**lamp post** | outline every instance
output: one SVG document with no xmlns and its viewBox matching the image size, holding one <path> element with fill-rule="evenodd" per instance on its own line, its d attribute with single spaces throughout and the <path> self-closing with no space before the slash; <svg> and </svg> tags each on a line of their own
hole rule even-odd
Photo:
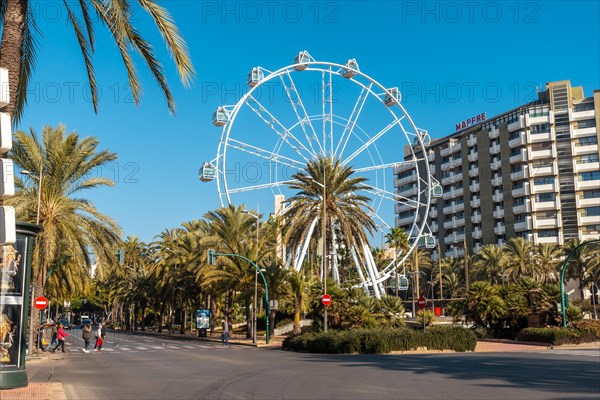
<svg viewBox="0 0 600 400">
<path fill-rule="evenodd" d="M 323 184 L 309 177 L 314 183 L 323 188 L 323 192 L 322 197 L 323 201 L 322 214 L 322 227 L 323 249 L 322 263 L 323 267 L 323 295 L 327 295 L 327 260 L 326 262 L 327 255 L 326 232 L 326 209 L 327 205 L 326 198 L 326 186 L 325 171 L 325 167 L 323 167 Z M 328 307 L 324 306 L 324 331 L 327 332 L 327 308 Z"/>
<path fill-rule="evenodd" d="M 23 169 L 21 172 L 22 175 L 26 175 L 33 179 L 38 179 L 38 200 L 37 204 L 36 225 L 39 226 L 40 218 L 41 191 L 42 187 L 43 173 L 43 165 L 42 160 L 40 161 L 39 176 L 37 176 L 29 171 Z M 34 310 L 35 288 L 35 283 L 32 278 L 31 287 L 31 294 L 30 317 L 30 325 L 28 341 L 29 353 L 30 358 L 34 348 L 33 338 L 34 318 Z"/>
<path fill-rule="evenodd" d="M 253 307 L 253 311 L 252 334 L 253 344 L 256 344 L 257 328 L 256 326 L 257 322 L 257 298 L 258 276 L 258 271 L 255 271 L 255 286 Z M 258 263 L 259 241 L 259 228 L 260 216 L 256 215 L 251 212 L 247 210 L 243 210 L 242 213 L 250 215 L 256 219 L 256 257 L 255 262 Z M 266 318 L 269 318 L 268 314 Z"/>
</svg>

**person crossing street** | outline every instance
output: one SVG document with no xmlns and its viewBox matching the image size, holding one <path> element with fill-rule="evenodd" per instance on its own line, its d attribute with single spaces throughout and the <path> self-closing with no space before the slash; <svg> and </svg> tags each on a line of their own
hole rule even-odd
<svg viewBox="0 0 600 400">
<path fill-rule="evenodd" d="M 83 352 L 88 353 L 89 353 L 88 347 L 91 341 L 93 333 L 92 332 L 92 328 L 90 324 L 89 323 L 84 326 L 84 327 L 82 331 L 82 337 L 84 341 L 84 345 Z"/>
</svg>

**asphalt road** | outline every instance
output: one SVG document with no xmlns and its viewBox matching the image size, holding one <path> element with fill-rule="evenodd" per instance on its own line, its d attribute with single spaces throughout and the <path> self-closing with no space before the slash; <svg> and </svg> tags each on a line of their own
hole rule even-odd
<svg viewBox="0 0 600 400">
<path fill-rule="evenodd" d="M 600 398 L 600 350 L 548 350 L 513 353 L 456 353 L 396 355 L 316 355 L 231 345 L 227 349 L 214 342 L 166 339 L 150 336 L 110 333 L 104 352 L 81 353 L 80 330 L 74 330 L 72 341 L 63 357 L 54 364 L 51 381 L 61 381 L 68 399 L 341 399 L 533 399 Z"/>
</svg>

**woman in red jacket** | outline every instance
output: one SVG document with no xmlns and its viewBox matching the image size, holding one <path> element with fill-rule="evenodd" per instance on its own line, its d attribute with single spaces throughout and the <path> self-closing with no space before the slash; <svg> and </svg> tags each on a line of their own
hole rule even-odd
<svg viewBox="0 0 600 400">
<path fill-rule="evenodd" d="M 61 346 L 62 352 L 65 352 L 64 345 L 64 344 L 66 337 L 71 336 L 63 330 L 63 325 L 59 323 L 57 335 L 58 342 L 54 349 L 50 350 L 54 353 L 57 348 Z"/>
</svg>

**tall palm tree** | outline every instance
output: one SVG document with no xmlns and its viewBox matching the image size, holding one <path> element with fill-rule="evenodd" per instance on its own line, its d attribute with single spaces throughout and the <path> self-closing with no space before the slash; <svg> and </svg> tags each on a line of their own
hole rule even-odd
<svg viewBox="0 0 600 400">
<path fill-rule="evenodd" d="M 547 283 L 556 283 L 560 280 L 558 268 L 563 253 L 559 246 L 547 243 L 543 243 L 536 246 L 537 251 L 534 257 L 534 277 L 539 284 L 544 285 Z"/>
<path fill-rule="evenodd" d="M 340 160 L 321 156 L 314 160 L 309 161 L 304 171 L 298 172 L 291 177 L 295 180 L 288 187 L 300 191 L 288 200 L 289 206 L 283 215 L 288 222 L 284 236 L 284 240 L 293 248 L 297 248 L 307 237 L 311 226 L 314 220 L 318 220 L 317 228 L 313 232 L 313 237 L 321 235 L 323 223 L 326 229 L 326 245 L 327 253 L 334 253 L 331 230 L 333 226 L 341 234 L 343 243 L 349 248 L 362 243 L 367 243 L 367 233 L 372 234 L 375 229 L 375 224 L 369 214 L 371 210 L 369 203 L 370 199 L 359 192 L 365 187 L 366 178 L 354 176 L 354 172 L 351 167 L 342 165 Z M 326 221 L 323 221 L 323 206 L 325 209 Z M 325 190 L 325 202 L 322 198 Z M 325 270 L 329 271 L 327 264 Z"/>
<path fill-rule="evenodd" d="M 389 233 L 385 235 L 386 243 L 390 246 L 395 250 L 395 256 L 396 258 L 399 254 L 403 254 L 407 252 L 409 248 L 408 236 L 402 228 L 396 227 L 391 228 Z"/>
<path fill-rule="evenodd" d="M 164 93 L 170 110 L 174 111 L 175 104 L 166 80 L 163 67 L 154 54 L 153 46 L 143 38 L 142 33 L 134 26 L 133 15 L 134 6 L 139 5 L 147 13 L 158 29 L 174 61 L 181 80 L 187 86 L 195 74 L 187 46 L 172 18 L 171 14 L 154 0 L 115 0 L 111 1 L 99 0 L 81 0 L 74 2 L 62 1 L 69 22 L 72 26 L 85 64 L 95 112 L 98 107 L 98 92 L 93 61 L 95 50 L 95 26 L 99 25 L 107 28 L 119 51 L 128 76 L 134 101 L 138 104 L 141 93 L 141 86 L 133 58 L 134 53 L 139 53 Z M 35 68 L 37 41 L 37 36 L 42 34 L 44 26 L 37 26 L 33 6 L 29 0 L 0 0 L 0 22 L 2 26 L 2 39 L 0 45 L 0 66 L 9 70 L 10 92 L 10 102 L 5 111 L 13 115 L 16 124 L 22 115 L 27 99 L 27 87 Z"/>
<path fill-rule="evenodd" d="M 504 247 L 505 254 L 506 252 L 505 270 L 509 277 L 514 283 L 519 277 L 526 276 L 533 277 L 533 260 L 535 253 L 535 249 L 533 243 L 525 240 L 524 238 L 511 238 Z"/>
<path fill-rule="evenodd" d="M 584 289 L 586 285 L 586 278 L 589 276 L 596 276 L 600 271 L 600 245 L 596 243 L 582 247 L 580 247 L 571 257 L 565 273 L 567 278 L 578 280 L 578 288 L 580 292 L 580 298 L 584 298 Z M 565 257 L 567 257 L 575 248 L 581 244 L 580 239 L 570 239 L 563 247 Z"/>
<path fill-rule="evenodd" d="M 14 205 L 19 219 L 30 222 L 35 222 L 39 195 L 40 224 L 44 230 L 37 237 L 34 255 L 34 276 L 36 284 L 44 286 L 50 266 L 66 255 L 71 256 L 70 261 L 65 268 L 81 268 L 86 274 L 91 269 L 92 259 L 90 255 L 94 255 L 96 266 L 96 276 L 102 279 L 110 268 L 114 267 L 116 263 L 114 251 L 119 239 L 120 229 L 111 218 L 99 212 L 91 202 L 79 196 L 85 191 L 99 187 L 115 185 L 110 179 L 95 176 L 92 172 L 95 168 L 99 168 L 116 159 L 116 155 L 107 151 L 98 151 L 98 141 L 92 137 L 82 138 L 75 132 L 67 133 L 65 127 L 61 125 L 56 128 L 44 127 L 40 140 L 33 129 L 28 133 L 16 131 L 12 154 L 19 169 L 29 171 L 32 176 L 42 177 L 41 193 L 37 193 L 40 187 L 38 180 L 15 177 L 15 183 L 18 190 L 14 198 L 10 199 L 9 204 Z"/>
<path fill-rule="evenodd" d="M 483 247 L 476 255 L 474 264 L 475 268 L 475 274 L 478 279 L 488 280 L 493 283 L 497 283 L 501 282 L 504 283 L 505 277 L 505 273 L 504 269 L 507 257 L 503 248 L 495 244 L 491 244 Z"/>
<path fill-rule="evenodd" d="M 431 260 L 429 254 L 425 251 L 419 248 L 415 248 L 408 257 L 405 261 L 405 265 L 409 271 L 414 274 L 415 278 L 415 282 L 416 298 L 420 298 L 420 276 L 423 271 L 421 270 L 428 270 L 431 266 Z"/>
</svg>

